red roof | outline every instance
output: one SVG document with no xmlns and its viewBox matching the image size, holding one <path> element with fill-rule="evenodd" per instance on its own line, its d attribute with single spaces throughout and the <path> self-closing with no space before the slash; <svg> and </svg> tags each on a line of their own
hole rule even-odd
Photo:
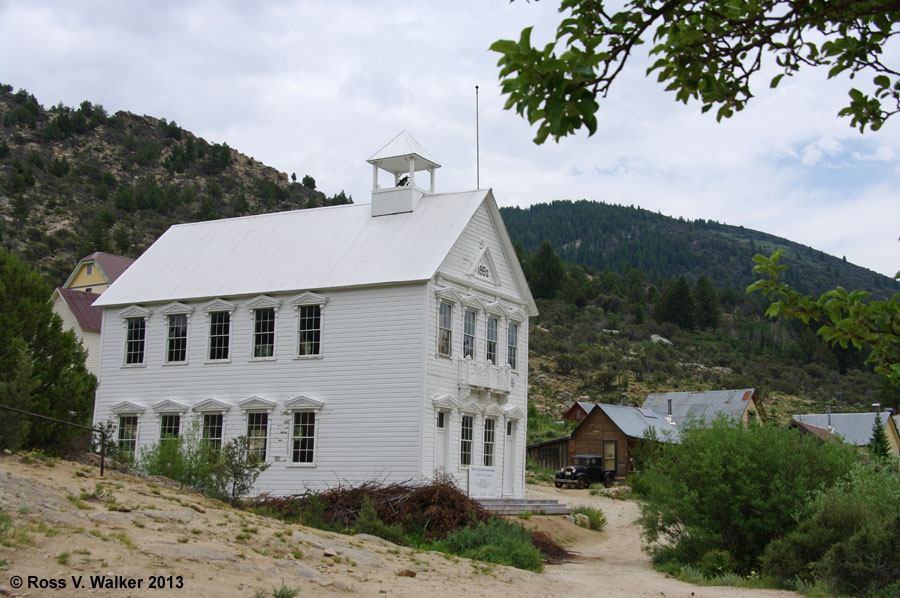
<svg viewBox="0 0 900 598">
<path fill-rule="evenodd" d="M 112 254 L 101 252 L 95 252 L 80 260 L 83 262 L 87 260 L 94 260 L 112 284 L 135 260 L 134 259 Z"/>
<path fill-rule="evenodd" d="M 63 299 L 83 330 L 99 332 L 101 330 L 102 314 L 102 309 L 93 307 L 92 304 L 100 295 L 95 293 L 59 288 L 57 290 Z"/>
</svg>

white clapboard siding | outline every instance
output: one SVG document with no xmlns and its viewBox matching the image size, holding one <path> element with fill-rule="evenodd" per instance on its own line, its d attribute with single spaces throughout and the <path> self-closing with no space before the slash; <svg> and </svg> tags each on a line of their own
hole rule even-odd
<svg viewBox="0 0 900 598">
<path fill-rule="evenodd" d="M 82 344 L 83 348 L 87 351 L 85 366 L 88 371 L 96 375 L 99 371 L 100 333 L 98 332 L 82 329 L 77 319 L 62 297 L 56 292 L 53 300 L 52 309 L 62 320 L 64 330 L 69 329 L 73 330 L 76 337 Z"/>
<path fill-rule="evenodd" d="M 255 395 L 277 404 L 269 416 L 268 470 L 260 477 L 256 491 L 283 494 L 332 485 L 346 479 L 400 481 L 420 477 L 421 405 L 423 393 L 422 331 L 423 283 L 368 289 L 320 291 L 328 300 L 323 310 L 322 358 L 295 359 L 297 318 L 295 308 L 286 301 L 296 294 L 271 295 L 282 302 L 276 317 L 276 360 L 266 361 L 250 359 L 252 320 L 244 298 L 224 298 L 237 305 L 232 317 L 231 361 L 211 364 L 206 361 L 208 328 L 205 313 L 198 310 L 201 303 L 186 303 L 195 308 L 189 320 L 189 363 L 185 365 L 164 365 L 166 320 L 159 310 L 163 305 L 142 305 L 153 311 L 147 320 L 146 367 L 123 367 L 125 330 L 117 310 L 107 309 L 104 314 L 105 331 L 102 382 L 96 401 L 95 421 L 106 421 L 113 405 L 126 400 L 146 407 L 140 419 L 140 447 L 154 443 L 158 437 L 159 421 L 151 406 L 167 398 L 190 407 L 210 397 L 232 405 L 225 416 L 225 439 L 246 433 L 246 414 L 236 404 Z M 282 405 L 300 394 L 325 403 L 317 415 L 316 467 L 289 465 L 289 430 L 292 415 Z"/>
</svg>

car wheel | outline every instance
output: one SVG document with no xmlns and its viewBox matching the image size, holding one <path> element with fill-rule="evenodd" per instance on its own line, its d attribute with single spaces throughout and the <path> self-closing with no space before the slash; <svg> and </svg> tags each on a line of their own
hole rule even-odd
<svg viewBox="0 0 900 598">
<path fill-rule="evenodd" d="M 563 484 L 559 482 L 555 482 L 555 483 L 556 488 L 560 488 L 564 485 Z"/>
<path fill-rule="evenodd" d="M 612 487 L 613 483 L 614 477 L 612 473 L 607 473 L 604 477 L 603 483 L 606 488 Z"/>
<path fill-rule="evenodd" d="M 583 478 L 579 478 L 577 482 L 577 488 L 582 489 L 586 488 L 588 485 L 585 479 Z"/>
</svg>

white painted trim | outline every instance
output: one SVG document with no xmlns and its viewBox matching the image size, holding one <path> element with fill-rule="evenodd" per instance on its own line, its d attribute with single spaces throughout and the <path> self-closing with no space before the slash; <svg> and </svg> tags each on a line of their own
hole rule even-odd
<svg viewBox="0 0 900 598">
<path fill-rule="evenodd" d="M 317 467 L 317 463 L 319 451 L 318 434 L 321 423 L 320 408 L 295 408 L 290 410 L 290 419 L 288 425 L 288 440 L 286 444 L 287 452 L 286 460 L 288 467 L 297 468 L 313 468 Z M 311 462 L 293 462 L 293 446 L 294 438 L 293 436 L 295 413 L 313 412 L 314 416 L 313 433 L 313 453 Z M 293 400 L 304 399 L 318 403 L 307 397 L 298 397 Z"/>
<path fill-rule="evenodd" d="M 216 298 L 203 304 L 199 308 L 200 311 L 209 313 L 210 312 L 214 312 L 225 311 L 232 312 L 236 309 L 236 304 L 220 298 Z"/>
<path fill-rule="evenodd" d="M 306 305 L 317 305 L 315 304 L 323 305 L 328 302 L 328 297 L 309 291 L 305 291 L 295 296 L 288 300 L 289 303 L 295 306 Z"/>
<path fill-rule="evenodd" d="M 183 314 L 188 315 L 194 312 L 194 307 L 182 303 L 175 301 L 177 302 L 172 302 L 159 309 L 159 312 L 165 316 Z"/>
<path fill-rule="evenodd" d="M 145 411 L 145 407 L 129 401 L 123 401 L 112 406 L 110 410 L 113 414 L 120 415 L 137 414 L 141 414 Z"/>
<path fill-rule="evenodd" d="M 284 403 L 284 408 L 287 410 L 296 411 L 300 410 L 307 411 L 311 410 L 316 411 L 320 410 L 324 406 L 324 402 L 306 396 L 300 395 L 289 400 Z"/>
<path fill-rule="evenodd" d="M 482 250 L 476 255 L 466 273 L 466 276 L 476 281 L 483 283 L 489 283 L 495 288 L 500 285 L 497 275 L 497 270 L 490 251 L 485 242 L 482 240 Z M 483 260 L 488 271 L 488 278 L 484 277 L 477 272 L 482 263 Z"/>
<path fill-rule="evenodd" d="M 193 406 L 191 411 L 198 412 L 226 412 L 230 409 L 232 405 L 212 398 L 208 398 Z"/>
<path fill-rule="evenodd" d="M 134 318 L 140 317 L 145 319 L 151 315 L 152 310 L 136 305 L 132 305 L 119 311 L 118 315 L 121 319 Z"/>
<path fill-rule="evenodd" d="M 271 411 L 276 408 L 277 403 L 273 401 L 267 400 L 257 396 L 253 396 L 238 403 L 238 407 L 245 412 L 254 411 Z"/>
<path fill-rule="evenodd" d="M 263 308 L 276 308 L 276 313 L 282 302 L 282 301 L 271 297 L 267 295 L 259 295 L 244 303 L 244 304 L 250 311 Z"/>
<path fill-rule="evenodd" d="M 169 413 L 184 413 L 188 410 L 188 406 L 170 399 L 167 399 L 152 406 L 152 410 L 158 414 Z"/>
</svg>

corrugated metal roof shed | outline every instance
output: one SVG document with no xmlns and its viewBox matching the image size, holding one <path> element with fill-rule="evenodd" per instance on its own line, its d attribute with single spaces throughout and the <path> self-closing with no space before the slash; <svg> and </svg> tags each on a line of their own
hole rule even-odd
<svg viewBox="0 0 900 598">
<path fill-rule="evenodd" d="M 877 415 L 880 415 L 882 424 L 886 426 L 887 420 L 893 415 L 888 411 L 878 413 L 834 413 L 830 414 L 831 428 L 828 422 L 829 414 L 802 414 L 793 416 L 793 420 L 826 430 L 830 430 L 833 434 L 841 436 L 844 442 L 858 446 L 868 445 L 871 439 L 873 426 Z"/>
<path fill-rule="evenodd" d="M 412 212 L 372 218 L 370 204 L 338 206 L 171 226 L 94 304 L 103 307 L 137 303 L 182 300 L 421 281 L 432 277 L 480 205 L 484 202 L 502 225 L 491 190 L 479 190 L 467 192 L 425 195 Z M 536 315 L 536 309 L 522 277 L 523 291 L 530 315 Z"/>
<path fill-rule="evenodd" d="M 745 389 L 687 392 L 650 393 L 641 407 L 649 409 L 661 415 L 668 415 L 668 401 L 671 400 L 672 408 L 672 416 L 677 425 L 681 425 L 685 419 L 691 418 L 700 420 L 711 421 L 722 415 L 729 417 L 740 418 L 755 394 L 755 389 Z"/>
<path fill-rule="evenodd" d="M 645 432 L 652 427 L 656 429 L 657 437 L 661 440 L 677 441 L 679 436 L 677 427 L 673 424 L 668 422 L 665 417 L 649 417 L 643 413 L 641 409 L 630 406 L 603 404 L 596 404 L 597 408 L 602 410 L 619 429 L 627 436 L 635 438 L 643 438 Z"/>
</svg>

